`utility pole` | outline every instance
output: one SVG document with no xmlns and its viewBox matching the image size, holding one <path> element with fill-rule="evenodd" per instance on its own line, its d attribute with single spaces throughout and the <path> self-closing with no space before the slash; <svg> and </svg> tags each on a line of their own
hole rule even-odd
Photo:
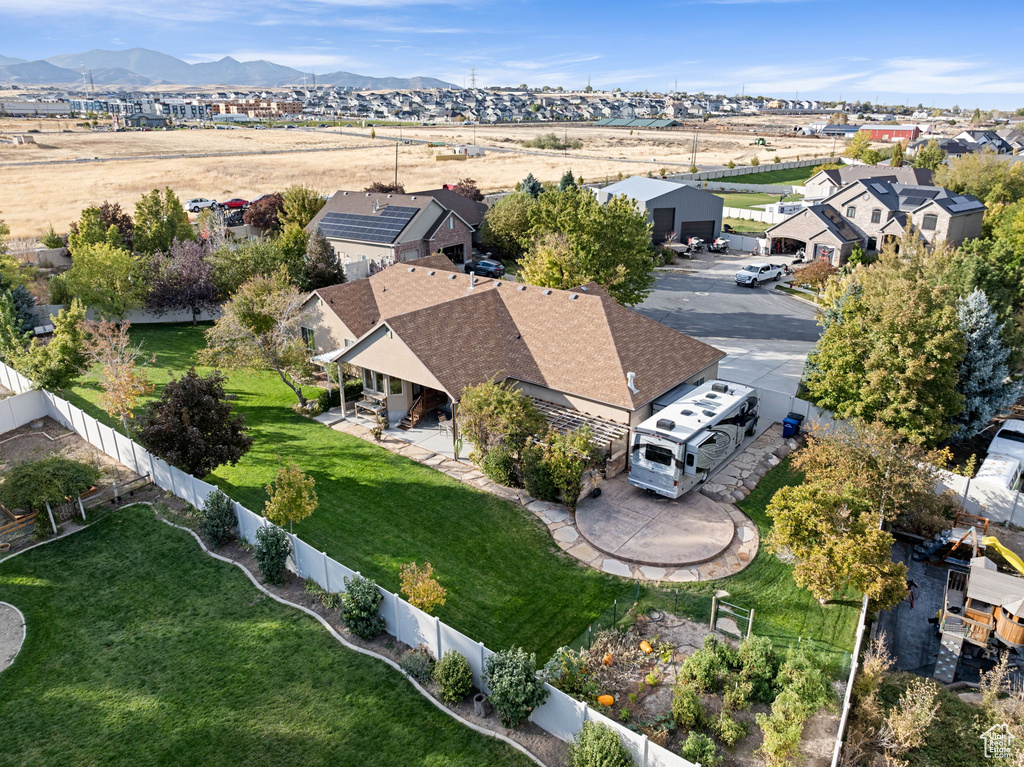
<svg viewBox="0 0 1024 767">
<path fill-rule="evenodd" d="M 476 76 L 477 69 L 474 67 L 470 69 L 470 87 L 474 89 L 477 87 Z"/>
<path fill-rule="evenodd" d="M 94 83 L 93 74 L 90 69 L 88 74 L 89 80 L 90 92 L 93 96 L 95 93 L 95 87 Z"/>
</svg>

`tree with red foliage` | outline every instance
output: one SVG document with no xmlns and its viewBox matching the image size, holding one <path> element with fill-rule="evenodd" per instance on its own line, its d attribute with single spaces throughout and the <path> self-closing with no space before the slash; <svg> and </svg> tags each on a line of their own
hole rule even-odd
<svg viewBox="0 0 1024 767">
<path fill-rule="evenodd" d="M 405 189 L 403 183 L 390 183 L 378 181 L 374 181 L 362 191 L 366 192 L 386 194 L 405 194 Z"/>
<path fill-rule="evenodd" d="M 460 195 L 474 201 L 480 202 L 484 200 L 484 196 L 473 179 L 469 178 L 464 178 L 459 180 L 456 184 L 451 187 L 451 190 Z"/>
<path fill-rule="evenodd" d="M 243 213 L 243 220 L 245 224 L 266 231 L 279 231 L 281 227 L 280 216 L 284 209 L 284 201 L 281 193 L 275 193 L 264 196 L 250 205 Z"/>
<path fill-rule="evenodd" d="M 214 277 L 214 272 L 206 246 L 200 242 L 175 240 L 168 252 L 155 254 L 151 262 L 151 288 L 147 298 L 147 308 L 158 314 L 185 308 L 191 309 L 193 325 L 197 323 L 197 315 L 204 309 L 210 309 L 217 305 L 218 293 Z"/>
</svg>

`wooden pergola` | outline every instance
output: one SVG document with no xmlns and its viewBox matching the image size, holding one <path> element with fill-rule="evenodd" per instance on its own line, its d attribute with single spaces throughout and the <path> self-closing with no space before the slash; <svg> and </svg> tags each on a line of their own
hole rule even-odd
<svg viewBox="0 0 1024 767">
<path fill-rule="evenodd" d="M 577 410 L 558 405 L 535 397 L 529 396 L 532 403 L 545 417 L 551 428 L 563 434 L 586 426 L 590 428 L 596 443 L 606 446 L 607 453 L 612 456 L 615 452 L 613 446 L 616 441 L 628 440 L 629 426 L 595 416 L 589 415 Z"/>
</svg>

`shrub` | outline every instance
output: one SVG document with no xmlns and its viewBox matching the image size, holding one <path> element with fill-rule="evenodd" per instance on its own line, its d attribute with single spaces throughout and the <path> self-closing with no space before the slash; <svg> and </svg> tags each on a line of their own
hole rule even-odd
<svg viewBox="0 0 1024 767">
<path fill-rule="evenodd" d="M 232 539 L 237 524 L 237 520 L 232 501 L 221 490 L 214 490 L 207 497 L 201 512 L 202 516 L 199 523 L 200 534 L 215 548 L 219 548 Z"/>
<path fill-rule="evenodd" d="M 595 699 L 599 692 L 597 684 L 588 672 L 584 661 L 577 652 L 568 647 L 559 647 L 542 669 L 542 677 L 550 684 L 565 693 L 581 700 Z M 637 694 L 630 694 L 630 701 L 635 702 Z"/>
<path fill-rule="evenodd" d="M 773 704 L 771 716 L 756 714 L 756 722 L 762 732 L 763 742 L 757 753 L 764 757 L 766 767 L 788 767 L 798 757 L 798 749 L 807 713 L 796 696 L 788 691 L 782 691 Z"/>
<path fill-rule="evenodd" d="M 547 698 L 548 693 L 543 687 L 543 683 L 537 676 L 535 655 L 526 653 L 522 648 L 514 647 L 487 657 L 485 665 L 486 676 L 491 689 L 490 700 L 499 713 L 503 726 L 511 728 L 516 726 Z"/>
<path fill-rule="evenodd" d="M 672 705 L 672 716 L 677 725 L 684 729 L 693 729 L 701 726 L 704 720 L 704 714 L 701 702 L 697 690 L 690 684 L 678 682 L 674 690 Z"/>
<path fill-rule="evenodd" d="M 568 747 L 567 760 L 569 767 L 630 767 L 634 764 L 632 759 L 615 732 L 607 726 L 593 721 L 586 721 Z"/>
<path fill-rule="evenodd" d="M 554 502 L 558 500 L 558 491 L 550 470 L 543 460 L 543 448 L 531 444 L 524 449 L 522 462 L 523 482 L 525 488 L 530 495 L 540 500 Z"/>
<path fill-rule="evenodd" d="M 357 399 L 362 395 L 363 389 L 363 382 L 361 378 L 357 378 L 353 379 L 349 379 L 344 382 L 345 401 L 352 401 Z"/>
<path fill-rule="evenodd" d="M 424 683 L 428 682 L 433 674 L 435 663 L 425 649 L 419 648 L 411 649 L 404 654 L 400 660 L 400 668 L 411 677 L 420 683 Z"/>
<path fill-rule="evenodd" d="M 386 629 L 386 622 L 377 612 L 383 597 L 374 581 L 357 575 L 352 578 L 345 578 L 346 590 L 341 596 L 341 620 L 352 633 L 365 640 L 371 640 Z"/>
<path fill-rule="evenodd" d="M 779 685 L 786 691 L 792 692 L 809 714 L 835 701 L 835 692 L 820 662 L 805 649 L 789 649 L 777 678 Z"/>
<path fill-rule="evenodd" d="M 737 722 L 727 711 L 722 711 L 718 718 L 714 724 L 715 731 L 719 739 L 730 749 L 734 747 L 737 742 L 745 737 L 748 733 L 748 729 L 745 723 Z"/>
<path fill-rule="evenodd" d="M 742 710 L 748 707 L 753 698 L 754 686 L 753 682 L 745 677 L 740 673 L 732 673 L 725 678 L 724 685 L 723 703 L 727 708 L 735 710 Z"/>
<path fill-rule="evenodd" d="M 73 296 L 62 274 L 50 276 L 48 284 L 50 303 L 56 305 L 68 305 L 72 302 Z"/>
<path fill-rule="evenodd" d="M 45 248 L 52 249 L 61 248 L 65 246 L 64 239 L 59 235 L 56 232 L 51 224 L 49 224 L 47 229 L 40 241 L 44 246 Z"/>
<path fill-rule="evenodd" d="M 427 561 L 421 569 L 416 562 L 401 565 L 400 574 L 401 592 L 412 605 L 428 613 L 437 607 L 445 605 L 446 589 L 435 579 L 432 565 Z"/>
<path fill-rule="evenodd" d="M 61 504 L 82 494 L 100 480 L 101 472 L 92 465 L 54 455 L 36 461 L 21 463 L 10 469 L 0 486 L 0 500 L 11 509 L 40 510 L 46 503 Z"/>
<path fill-rule="evenodd" d="M 778 673 L 779 664 L 771 640 L 766 637 L 752 636 L 742 642 L 738 652 L 738 660 L 741 667 L 741 675 L 750 685 L 750 699 L 757 702 L 770 703 L 775 695 L 775 679 Z"/>
<path fill-rule="evenodd" d="M 255 559 L 266 582 L 272 585 L 279 586 L 283 585 L 287 558 L 291 553 L 291 545 L 287 534 L 281 529 L 272 525 L 259 527 L 256 533 L 257 540 L 253 553 Z"/>
<path fill-rule="evenodd" d="M 517 487 L 521 484 L 518 480 L 515 457 L 504 447 L 499 445 L 493 448 L 483 456 L 480 465 L 481 471 L 490 479 L 500 485 L 508 487 Z"/>
<path fill-rule="evenodd" d="M 705 637 L 703 648 L 687 658 L 682 664 L 678 677 L 680 681 L 687 682 L 693 685 L 699 692 L 708 693 L 717 693 L 724 677 L 728 674 L 730 667 L 736 664 L 736 654 L 724 643 L 716 642 L 714 636 Z"/>
<path fill-rule="evenodd" d="M 340 604 L 340 595 L 335 592 L 330 592 L 321 587 L 313 578 L 306 578 L 304 582 L 304 591 L 314 597 L 327 609 L 336 609 Z"/>
<path fill-rule="evenodd" d="M 680 751 L 681 756 L 691 762 L 699 764 L 703 767 L 717 767 L 721 762 L 721 758 L 714 743 L 708 736 L 701 733 L 693 732 L 687 738 Z"/>
<path fill-rule="evenodd" d="M 448 650 L 435 665 L 433 671 L 433 677 L 440 687 L 439 696 L 443 702 L 454 704 L 462 701 L 472 688 L 472 673 L 468 662 L 465 657 L 455 650 Z"/>
<path fill-rule="evenodd" d="M 756 167 L 760 165 L 760 161 L 758 157 L 754 156 L 751 160 L 750 165 L 754 167 Z"/>
</svg>

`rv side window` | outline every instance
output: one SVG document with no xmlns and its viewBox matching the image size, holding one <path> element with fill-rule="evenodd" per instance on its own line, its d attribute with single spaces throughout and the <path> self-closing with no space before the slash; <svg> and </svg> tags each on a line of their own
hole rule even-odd
<svg viewBox="0 0 1024 767">
<path fill-rule="evenodd" d="M 691 452 L 686 455 L 686 465 L 692 467 L 694 464 L 694 456 Z"/>
<path fill-rule="evenodd" d="M 674 457 L 672 451 L 666 448 L 652 444 L 646 444 L 644 458 L 651 462 L 667 466 L 671 466 Z"/>
</svg>

